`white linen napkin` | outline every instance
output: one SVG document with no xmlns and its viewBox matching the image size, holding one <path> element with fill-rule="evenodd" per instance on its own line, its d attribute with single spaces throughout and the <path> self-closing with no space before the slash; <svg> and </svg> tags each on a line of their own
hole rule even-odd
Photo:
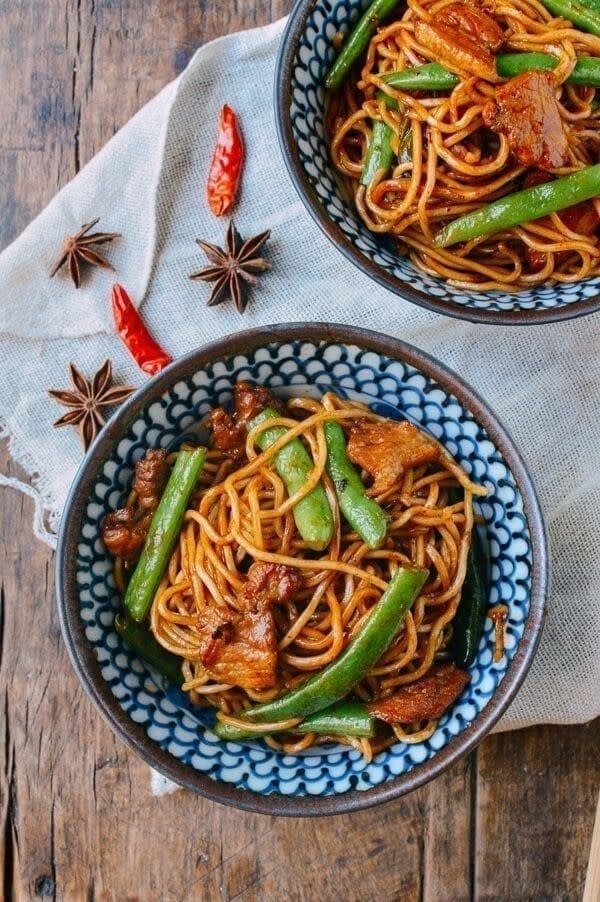
<svg viewBox="0 0 600 902">
<path fill-rule="evenodd" d="M 109 300 L 114 274 L 94 269 L 77 292 L 63 272 L 50 281 L 48 271 L 64 236 L 99 215 L 101 229 L 122 232 L 123 237 L 105 248 L 120 281 L 143 307 L 143 314 L 155 337 L 176 357 L 222 335 L 261 324 L 299 320 L 327 320 L 371 328 L 399 337 L 431 353 L 458 372 L 485 397 L 513 435 L 534 477 L 551 535 L 553 582 L 543 642 L 524 685 L 499 727 L 509 729 L 541 722 L 568 723 L 586 721 L 600 714 L 600 315 L 545 326 L 503 327 L 476 325 L 427 312 L 390 294 L 363 275 L 333 247 L 309 217 L 290 182 L 277 146 L 271 88 L 276 53 L 284 21 L 216 40 L 198 51 L 183 74 L 142 109 L 51 203 L 0 258 L 0 429 L 9 439 L 11 454 L 30 476 L 29 486 L 0 474 L 0 484 L 16 486 L 37 498 L 35 534 L 53 546 L 62 506 L 82 453 L 76 429 L 53 430 L 51 422 L 64 412 L 47 397 L 46 389 L 67 387 L 71 360 L 89 377 L 108 356 L 120 381 L 138 386 L 144 379 L 113 331 Z M 211 215 L 204 198 L 204 184 L 214 144 L 219 109 L 227 101 L 240 115 L 247 151 L 242 193 L 234 215 L 243 237 L 270 228 L 273 234 L 265 250 L 273 269 L 262 278 L 243 317 L 230 305 L 206 308 L 209 286 L 187 278 L 206 263 L 195 243 L 197 236 L 222 245 L 226 224 Z"/>
</svg>

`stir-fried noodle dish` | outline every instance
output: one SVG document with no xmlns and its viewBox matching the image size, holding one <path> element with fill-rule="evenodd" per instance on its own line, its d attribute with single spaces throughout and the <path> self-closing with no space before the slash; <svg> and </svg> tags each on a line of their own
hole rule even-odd
<svg viewBox="0 0 600 902">
<path fill-rule="evenodd" d="M 188 693 L 192 703 L 216 709 L 215 733 L 223 739 L 260 739 L 291 753 L 332 739 L 358 748 L 367 759 L 393 741 L 420 742 L 431 736 L 441 715 L 456 702 L 469 681 L 468 668 L 477 653 L 487 613 L 497 618 L 500 656 L 505 611 L 488 609 L 486 544 L 472 502 L 485 493 L 436 440 L 406 420 L 390 420 L 375 414 L 368 406 L 327 393 L 319 400 L 295 396 L 283 402 L 262 386 L 238 382 L 232 411 L 217 407 L 208 416 L 209 448 L 184 445 L 175 453 L 150 448 L 136 465 L 131 492 L 123 507 L 109 514 L 102 525 L 103 542 L 115 558 L 115 578 L 123 597 L 123 611 L 116 617 L 117 630 L 134 651 Z"/>
<path fill-rule="evenodd" d="M 345 40 L 325 82 L 330 91 L 327 120 L 332 161 L 346 185 L 362 220 L 371 231 L 392 237 L 400 253 L 408 256 L 418 268 L 464 289 L 515 291 L 550 282 L 572 282 L 600 274 L 599 214 L 600 210 L 600 105 L 596 96 L 600 83 L 600 7 L 597 0 L 451 0 L 375 0 Z"/>
</svg>

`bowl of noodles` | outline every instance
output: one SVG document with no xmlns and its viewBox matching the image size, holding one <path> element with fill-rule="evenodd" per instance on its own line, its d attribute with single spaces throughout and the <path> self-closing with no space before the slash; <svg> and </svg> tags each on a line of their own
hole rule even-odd
<svg viewBox="0 0 600 902">
<path fill-rule="evenodd" d="M 293 9 L 282 40 L 276 71 L 276 115 L 280 146 L 292 180 L 311 215 L 336 246 L 365 273 L 397 295 L 438 312 L 485 323 L 524 324 L 561 320 L 600 310 L 600 100 L 600 13 L 574 0 L 483 0 L 478 4 L 453 0 L 333 0 L 300 0 Z"/>
<path fill-rule="evenodd" d="M 438 775 L 477 744 L 511 702 L 530 664 L 540 635 L 547 584 L 547 544 L 541 512 L 531 480 L 512 441 L 485 403 L 459 378 L 424 353 L 397 340 L 351 327 L 316 323 L 263 327 L 218 341 L 172 364 L 128 400 L 98 437 L 75 480 L 63 515 L 57 557 L 57 596 L 63 634 L 77 672 L 87 692 L 116 733 L 163 775 L 216 801 L 271 814 L 322 814 L 359 809 L 408 792 Z"/>
</svg>

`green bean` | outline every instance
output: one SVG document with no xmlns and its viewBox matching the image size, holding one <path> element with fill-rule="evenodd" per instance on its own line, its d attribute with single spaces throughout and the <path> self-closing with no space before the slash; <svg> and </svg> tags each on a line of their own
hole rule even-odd
<svg viewBox="0 0 600 902">
<path fill-rule="evenodd" d="M 146 627 L 137 623 L 129 618 L 120 614 L 115 617 L 115 627 L 117 632 L 131 650 L 158 672 L 174 684 L 181 686 L 184 681 L 181 667 L 182 659 L 163 648 L 155 639 Z"/>
<path fill-rule="evenodd" d="M 386 74 L 381 78 L 392 88 L 405 91 L 421 90 L 428 91 L 452 90 L 459 82 L 459 78 L 439 63 L 431 63 Z M 499 54 L 496 58 L 496 70 L 501 77 L 511 78 L 528 71 L 555 69 L 559 62 L 558 58 L 550 54 L 536 52 Z M 580 57 L 566 80 L 569 83 L 600 87 L 600 59 L 592 57 Z M 394 108 L 395 98 L 381 92 L 381 96 L 388 107 Z"/>
<path fill-rule="evenodd" d="M 394 132 L 386 123 L 380 120 L 375 120 L 371 137 L 368 146 L 360 182 L 367 187 L 372 181 L 378 171 L 382 169 L 385 177 L 393 163 L 395 155 L 399 162 L 410 162 L 410 155 L 409 150 L 412 133 L 410 121 L 404 116 L 404 129 L 397 141 L 397 155 L 394 146 Z M 396 99 L 381 91 L 376 93 L 376 98 L 381 101 L 390 109 L 397 111 L 403 108 Z"/>
<path fill-rule="evenodd" d="M 580 57 L 566 81 L 570 83 L 594 87 L 600 87 L 600 59 L 589 57 Z"/>
<path fill-rule="evenodd" d="M 179 452 L 160 502 L 153 516 L 141 555 L 127 588 L 124 600 L 124 607 L 132 618 L 139 623 L 144 621 L 148 614 L 155 594 L 178 536 L 189 499 L 194 490 L 205 459 L 206 449 L 198 448 L 193 450 L 183 450 Z"/>
<path fill-rule="evenodd" d="M 342 735 L 362 737 L 372 737 L 375 732 L 375 718 L 368 713 L 366 703 L 353 700 L 344 700 L 329 708 L 310 715 L 301 723 L 285 731 L 293 733 L 315 733 L 319 735 Z M 236 741 L 250 739 L 259 739 L 272 733 L 259 733 L 218 721 L 211 729 L 220 739 Z"/>
<path fill-rule="evenodd" d="M 378 91 L 376 94 L 376 99 L 381 101 L 390 109 L 394 110 L 398 110 L 400 107 L 398 100 L 394 97 L 382 91 Z"/>
<path fill-rule="evenodd" d="M 380 22 L 392 13 L 400 0 L 373 0 L 345 40 L 341 51 L 325 78 L 325 87 L 331 90 L 338 90 L 348 72 L 364 51 Z"/>
<path fill-rule="evenodd" d="M 498 55 L 496 59 L 496 72 L 502 77 L 511 78 L 523 73 L 536 70 L 553 70 L 558 64 L 558 58 L 549 54 L 538 52 L 533 52 L 529 53 L 510 53 Z"/>
<path fill-rule="evenodd" d="M 488 604 L 489 586 L 489 565 L 486 546 L 478 528 L 475 524 L 472 531 L 465 578 L 457 611 L 452 622 L 452 636 L 449 648 L 455 662 L 460 667 L 469 667 L 475 658 L 483 632 Z M 449 502 L 454 505 L 463 497 L 461 490 L 449 491 Z"/>
<path fill-rule="evenodd" d="M 368 713 L 366 703 L 356 700 L 343 700 L 329 708 L 310 715 L 293 730 L 302 733 L 309 733 L 314 732 L 319 734 L 334 735 L 345 735 L 361 737 L 373 737 L 375 733 L 375 718 Z"/>
<path fill-rule="evenodd" d="M 344 432 L 340 424 L 334 421 L 327 421 L 324 427 L 328 453 L 326 467 L 327 471 L 333 482 L 341 511 L 348 523 L 370 548 L 377 549 L 383 544 L 387 531 L 387 518 L 381 507 L 366 494 L 366 490 L 358 472 L 348 457 Z"/>
<path fill-rule="evenodd" d="M 460 79 L 439 63 L 434 62 L 382 75 L 382 80 L 391 87 L 395 89 L 408 91 L 417 90 L 434 91 L 451 89 L 460 83 Z"/>
<path fill-rule="evenodd" d="M 583 30 L 598 36 L 600 36 L 600 12 L 589 3 L 578 2 L 578 0 L 542 0 L 543 5 L 554 15 L 565 19 L 573 23 Z"/>
<path fill-rule="evenodd" d="M 550 182 L 542 184 L 508 195 L 450 222 L 439 231 L 435 238 L 436 246 L 445 247 L 498 232 L 529 221 L 536 220 L 551 213 L 556 212 L 600 195 L 600 163 L 562 177 Z"/>
<path fill-rule="evenodd" d="M 394 133 L 388 124 L 382 120 L 375 120 L 370 138 L 360 179 L 362 185 L 368 186 L 381 169 L 386 176 L 391 167 L 394 155 L 391 144 Z"/>
<path fill-rule="evenodd" d="M 293 516 L 300 535 L 313 550 L 324 550 L 333 538 L 333 515 L 323 486 L 319 483 L 293 507 Z M 294 438 L 280 449 L 273 457 L 275 469 L 284 482 L 290 497 L 303 488 L 314 469 L 314 463 L 309 453 L 298 437 Z M 287 427 L 277 426 L 263 430 L 257 438 L 257 443 L 263 452 L 288 431 Z M 250 429 L 267 420 L 281 417 L 274 408 L 267 408 L 251 421 Z"/>
<path fill-rule="evenodd" d="M 403 114 L 403 129 L 397 141 L 397 158 L 399 163 L 411 163 L 411 151 L 412 125 L 410 120 L 405 113 L 405 107 L 395 98 L 379 90 L 376 94 L 376 99 L 383 102 L 388 108 L 396 111 L 400 110 Z M 392 150 L 396 152 L 394 145 L 392 136 Z"/>
<path fill-rule="evenodd" d="M 303 719 L 313 713 L 324 709 L 346 697 L 359 682 L 366 677 L 390 646 L 402 625 L 406 614 L 416 599 L 428 576 L 428 571 L 399 568 L 392 577 L 384 593 L 357 635 L 340 655 L 330 664 L 288 693 L 274 700 L 246 710 L 241 718 L 256 723 L 277 722 L 297 717 Z"/>
<path fill-rule="evenodd" d="M 558 59 L 552 55 L 538 52 L 522 53 L 501 54 L 496 59 L 496 68 L 499 75 L 503 77 L 511 78 L 524 72 L 538 70 L 554 70 L 558 64 Z M 589 57 L 580 57 L 566 81 L 569 83 L 600 87 L 600 59 Z"/>
</svg>

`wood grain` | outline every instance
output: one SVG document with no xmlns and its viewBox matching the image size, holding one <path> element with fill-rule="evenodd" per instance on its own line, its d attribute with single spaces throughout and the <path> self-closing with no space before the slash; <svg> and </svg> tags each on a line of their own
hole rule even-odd
<svg viewBox="0 0 600 902">
<path fill-rule="evenodd" d="M 32 502 L 12 491 L 0 492 L 0 693 L 5 738 L 0 747 L 1 898 L 79 900 L 289 900 L 386 899 L 433 902 L 461 900 L 579 900 L 582 894 L 600 772 L 597 754 L 600 726 L 537 729 L 489 738 L 477 753 L 429 786 L 402 800 L 350 816 L 309 821 L 276 819 L 225 809 L 183 791 L 157 800 L 150 794 L 148 768 L 114 738 L 79 687 L 62 643 L 54 603 L 51 551 L 31 537 Z M 4 247 L 126 120 L 184 67 L 198 45 L 224 32 L 269 22 L 287 11 L 288 0 L 234 0 L 227 3 L 186 0 L 0 0 L 0 247 Z M 16 471 L 3 448 L 0 463 L 3 472 Z"/>
<path fill-rule="evenodd" d="M 595 902 L 600 896 L 600 794 L 599 794 L 588 862 L 583 899 L 583 902 Z"/>
</svg>

